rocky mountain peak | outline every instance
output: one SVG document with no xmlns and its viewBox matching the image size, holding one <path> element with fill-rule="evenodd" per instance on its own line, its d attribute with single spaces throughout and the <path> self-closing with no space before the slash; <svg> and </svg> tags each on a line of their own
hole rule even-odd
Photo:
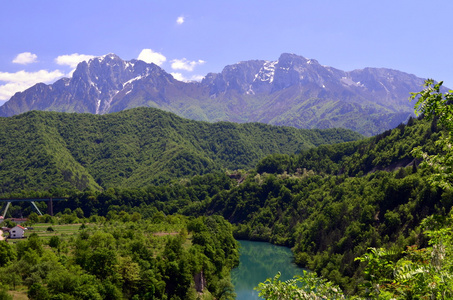
<svg viewBox="0 0 453 300">
<path fill-rule="evenodd" d="M 294 54 L 290 53 L 282 53 L 279 58 L 278 61 L 280 66 L 283 67 L 290 68 L 291 66 L 298 65 L 303 65 L 307 63 L 311 63 L 311 60 L 299 55 Z"/>
<path fill-rule="evenodd" d="M 241 94 L 246 93 L 250 90 L 250 86 L 253 82 L 257 74 L 266 62 L 262 60 L 251 60 L 237 63 L 233 65 L 229 65 L 224 68 L 220 74 L 209 73 L 202 81 L 202 85 L 210 86 L 210 95 L 214 97 L 218 96 L 220 94 L 230 91 L 234 91 Z"/>
<path fill-rule="evenodd" d="M 299 56 L 294 54 L 284 53 L 279 58 L 278 62 L 275 67 L 274 81 L 272 89 L 273 92 L 297 85 L 308 85 L 306 84 L 314 85 L 321 88 L 325 88 L 326 82 L 330 81 L 331 74 L 325 67 L 321 66 L 317 60 L 313 59 L 308 59 L 302 56 Z"/>
<path fill-rule="evenodd" d="M 317 60 L 305 58 L 294 54 L 284 53 L 275 61 L 254 60 L 241 62 L 233 65 L 226 66 L 221 73 L 217 74 L 212 73 L 208 74 L 202 82 L 202 84 L 210 86 L 210 94 L 215 97 L 229 91 L 234 91 L 243 94 L 253 94 L 278 91 L 294 85 L 300 84 L 302 80 L 316 82 L 321 86 L 323 82 L 316 73 L 321 70 L 328 75 L 327 70 L 319 64 Z"/>
<path fill-rule="evenodd" d="M 123 61 L 122 60 L 120 57 L 113 53 L 108 53 L 108 54 L 98 57 L 92 59 L 89 61 L 94 61 L 96 60 L 100 62 L 104 62 L 105 61 L 107 63 Z"/>
</svg>

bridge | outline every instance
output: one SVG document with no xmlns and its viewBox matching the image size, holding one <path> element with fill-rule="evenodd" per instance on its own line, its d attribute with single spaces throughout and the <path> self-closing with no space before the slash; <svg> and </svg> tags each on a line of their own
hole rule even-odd
<svg viewBox="0 0 453 300">
<path fill-rule="evenodd" d="M 48 201 L 49 203 L 48 207 L 48 211 L 51 216 L 53 216 L 53 201 L 60 201 L 69 199 L 67 198 L 55 198 L 51 197 L 49 198 L 16 198 L 4 199 L 0 199 L 0 203 L 5 202 L 6 202 L 6 206 L 4 211 L 2 215 L 4 219 L 5 217 L 9 207 L 12 202 L 30 202 L 32 206 L 37 212 L 39 215 L 43 215 L 39 209 L 36 205 L 35 202 L 44 201 Z"/>
</svg>

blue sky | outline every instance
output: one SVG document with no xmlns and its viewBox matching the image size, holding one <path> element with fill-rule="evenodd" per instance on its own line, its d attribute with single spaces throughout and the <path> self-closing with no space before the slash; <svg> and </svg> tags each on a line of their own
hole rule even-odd
<svg viewBox="0 0 453 300">
<path fill-rule="evenodd" d="M 220 72 L 224 66 L 251 59 L 277 60 L 281 53 L 287 52 L 318 60 L 321 64 L 347 71 L 369 67 L 383 67 L 395 69 L 422 77 L 443 80 L 447 87 L 453 88 L 453 24 L 451 20 L 453 12 L 453 0 L 391 0 L 370 1 L 364 0 L 271 1 L 261 0 L 239 1 L 235 0 L 221 1 L 138 0 L 120 1 L 94 0 L 90 1 L 54 0 L 0 0 L 0 100 L 8 100 L 13 94 L 38 82 L 51 83 L 63 76 L 68 76 L 80 60 L 113 52 L 126 60 L 140 58 L 146 61 L 156 63 L 179 79 L 198 80 L 210 72 Z"/>
</svg>

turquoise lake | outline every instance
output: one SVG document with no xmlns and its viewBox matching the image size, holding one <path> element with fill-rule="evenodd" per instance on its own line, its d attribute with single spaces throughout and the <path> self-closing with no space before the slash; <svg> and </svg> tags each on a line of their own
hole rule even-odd
<svg viewBox="0 0 453 300">
<path fill-rule="evenodd" d="M 231 275 L 237 296 L 236 300 L 253 300 L 262 299 L 254 289 L 260 282 L 264 282 L 268 278 L 272 278 L 280 271 L 282 275 L 280 280 L 287 280 L 293 278 L 294 275 L 303 275 L 303 269 L 298 267 L 293 261 L 293 255 L 290 249 L 286 247 L 278 246 L 264 242 L 240 241 L 240 265 L 232 271 Z"/>
</svg>

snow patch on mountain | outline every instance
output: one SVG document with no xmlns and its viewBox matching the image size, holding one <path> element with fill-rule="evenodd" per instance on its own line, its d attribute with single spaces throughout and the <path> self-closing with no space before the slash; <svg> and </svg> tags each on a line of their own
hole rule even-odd
<svg viewBox="0 0 453 300">
<path fill-rule="evenodd" d="M 143 79 L 142 78 L 147 76 L 148 75 L 142 76 L 144 75 L 141 75 L 137 76 L 127 81 L 122 85 L 125 86 L 132 83 L 133 82 L 137 80 Z"/>
<path fill-rule="evenodd" d="M 101 99 L 97 99 L 96 105 L 95 114 L 99 114 L 99 110 L 101 102 Z"/>
<path fill-rule="evenodd" d="M 278 61 L 266 61 L 263 65 L 259 72 L 255 75 L 254 82 L 257 81 L 272 83 L 274 79 L 275 71 L 275 67 L 277 63 L 278 65 Z"/>
<path fill-rule="evenodd" d="M 355 83 L 351 77 L 342 77 L 340 80 L 342 84 L 347 85 L 345 86 L 350 86 L 365 87 L 360 81 L 356 82 Z"/>
</svg>

